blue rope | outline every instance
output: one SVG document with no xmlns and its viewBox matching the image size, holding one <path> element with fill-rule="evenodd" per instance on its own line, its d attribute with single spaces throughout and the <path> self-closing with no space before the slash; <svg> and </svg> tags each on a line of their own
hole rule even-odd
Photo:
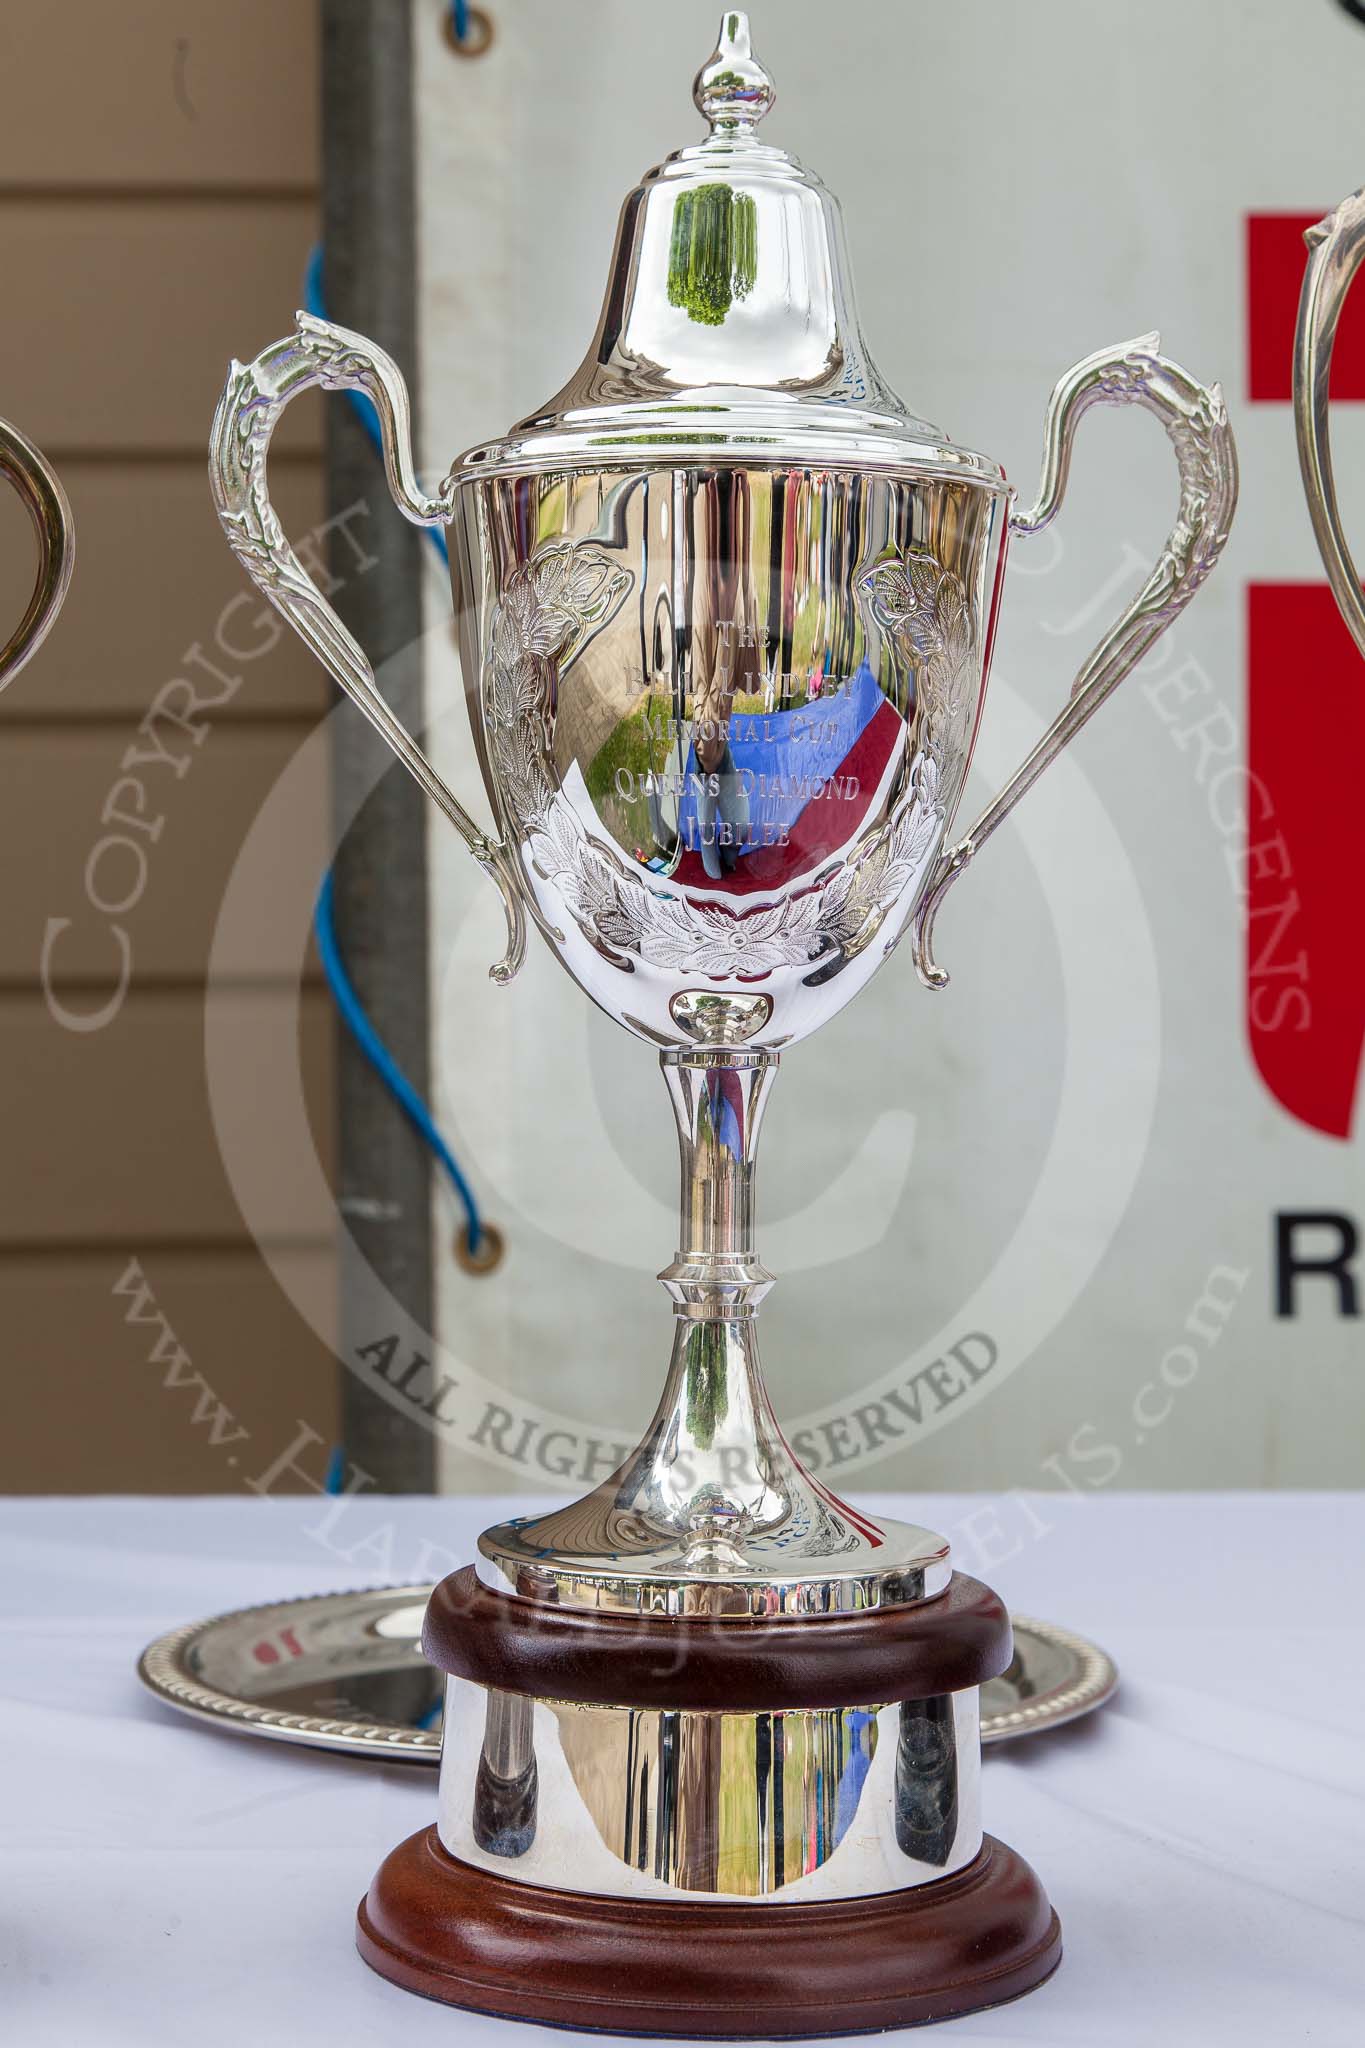
<svg viewBox="0 0 1365 2048">
<path fill-rule="evenodd" d="M 471 1253 L 477 1253 L 482 1235 L 482 1222 L 473 1190 L 419 1093 L 404 1074 L 372 1024 L 352 986 L 339 951 L 333 919 L 334 876 L 330 869 L 324 877 L 315 908 L 314 926 L 322 967 L 341 1017 L 357 1045 L 446 1172 L 467 1216 L 467 1243 Z"/>
<path fill-rule="evenodd" d="M 469 26 L 469 15 L 468 0 L 451 0 L 451 14 L 454 37 L 459 42 L 463 42 L 467 39 Z"/>
<path fill-rule="evenodd" d="M 322 319 L 329 319 L 323 287 L 323 250 L 321 242 L 312 247 L 305 270 L 304 289 L 305 310 L 312 316 Z M 361 392 L 348 391 L 345 395 L 372 446 L 382 457 L 383 445 L 378 418 L 372 401 Z M 426 537 L 435 549 L 443 563 L 448 566 L 448 548 L 444 533 L 438 527 L 424 528 Z"/>
<path fill-rule="evenodd" d="M 341 1018 L 364 1056 L 444 1169 L 465 1211 L 467 1222 L 466 1241 L 470 1254 L 478 1254 L 483 1230 L 476 1198 L 470 1185 L 423 1099 L 397 1064 L 364 1009 L 346 973 L 336 937 L 333 914 L 333 875 L 330 868 L 323 878 L 315 909 L 314 926 L 322 967 Z M 323 246 L 316 243 L 310 253 L 305 271 L 304 292 L 306 310 L 316 318 L 328 318 L 323 287 Z M 383 445 L 377 414 L 371 401 L 360 392 L 345 393 L 374 448 L 382 455 Z M 445 539 L 438 528 L 426 530 L 444 562 L 449 559 Z"/>
</svg>

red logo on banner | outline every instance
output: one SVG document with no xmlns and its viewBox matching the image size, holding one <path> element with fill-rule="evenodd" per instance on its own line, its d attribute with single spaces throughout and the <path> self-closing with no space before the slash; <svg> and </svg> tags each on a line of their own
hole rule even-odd
<svg viewBox="0 0 1365 2048">
<path fill-rule="evenodd" d="M 1252 1055 L 1267 1086 L 1286 1110 L 1313 1129 L 1338 1138 L 1349 1137 L 1365 1036 L 1365 668 L 1326 584 L 1252 584 L 1249 595 L 1246 1009 Z"/>
<path fill-rule="evenodd" d="M 1246 224 L 1247 326 L 1247 394 L 1252 402 L 1289 403 L 1292 396 L 1293 347 L 1299 301 L 1307 258 L 1303 234 L 1330 210 L 1325 206 L 1316 213 L 1250 215 Z M 1330 395 L 1339 401 L 1365 401 L 1365 291 L 1350 296 L 1340 318 L 1332 359 Z"/>
<path fill-rule="evenodd" d="M 1305 1125 L 1337 1138 L 1349 1137 L 1365 1039 L 1365 669 L 1326 584 L 1265 583 L 1249 589 L 1246 1009 L 1250 1045 L 1258 1070 L 1277 1102 Z M 1293 341 L 1306 258 L 1302 232 L 1324 216 L 1318 213 L 1250 216 L 1246 224 L 1248 392 L 1253 401 L 1287 404 L 1291 400 Z M 1365 401 L 1365 294 L 1350 298 L 1340 322 L 1332 366 L 1331 394 L 1340 401 Z"/>
</svg>

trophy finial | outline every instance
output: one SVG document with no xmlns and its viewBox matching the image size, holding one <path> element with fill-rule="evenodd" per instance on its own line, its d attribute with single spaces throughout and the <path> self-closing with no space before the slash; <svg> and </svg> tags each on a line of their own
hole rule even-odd
<svg viewBox="0 0 1365 2048">
<path fill-rule="evenodd" d="M 752 54 L 748 15 L 735 9 L 722 15 L 716 48 L 694 80 L 693 97 L 696 105 L 711 124 L 714 133 L 746 133 L 771 109 L 777 95 L 771 77 Z"/>
</svg>

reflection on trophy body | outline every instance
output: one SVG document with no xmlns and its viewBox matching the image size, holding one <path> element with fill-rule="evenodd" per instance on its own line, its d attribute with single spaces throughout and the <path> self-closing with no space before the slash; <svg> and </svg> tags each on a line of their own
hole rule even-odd
<svg viewBox="0 0 1365 2048">
<path fill-rule="evenodd" d="M 735 12 L 694 89 L 710 133 L 651 172 L 626 201 L 598 332 L 565 390 L 503 438 L 467 451 L 433 498 L 415 483 L 401 377 L 365 338 L 312 319 L 230 377 L 214 426 L 210 475 L 226 533 L 241 562 L 387 738 L 502 893 L 508 929 L 496 980 L 514 977 L 530 920 L 592 1001 L 658 1052 L 678 1127 L 682 1165 L 679 1247 L 660 1277 L 674 1307 L 673 1351 L 657 1413 L 638 1450 L 583 1501 L 486 1531 L 477 1564 L 436 1589 L 423 1643 L 448 1680 L 438 1827 L 393 1852 L 360 1912 L 361 1952 L 389 1977 L 457 2004 L 615 2030 L 770 2036 L 900 2024 L 989 2005 L 1043 1981 L 1061 1953 L 1057 1922 L 1029 1866 L 981 1831 L 977 1687 L 1009 1662 L 1009 1624 L 990 1590 L 953 1571 L 943 1538 L 859 1512 L 806 1472 L 781 1433 L 758 1362 L 757 1310 L 773 1282 L 754 1241 L 754 1175 L 759 1128 L 780 1056 L 849 1002 L 903 940 L 923 982 L 941 989 L 932 928 L 943 897 L 1034 780 L 1187 603 L 1222 550 L 1235 502 L 1237 467 L 1220 391 L 1199 385 L 1147 336 L 1085 358 L 1052 393 L 1038 501 L 1021 513 L 997 463 L 954 443 L 906 406 L 878 372 L 858 327 L 837 205 L 816 178 L 757 134 L 775 95 Z M 413 521 L 447 525 L 464 682 L 495 830 L 481 831 L 388 709 L 366 660 L 283 542 L 265 490 L 268 439 L 287 400 L 310 385 L 365 391 L 377 407 L 398 502 Z M 1059 509 L 1076 424 L 1093 403 L 1133 404 L 1157 416 L 1177 457 L 1179 514 L 1150 578 L 1086 663 L 1047 734 L 964 835 L 953 825 L 980 720 L 1008 540 L 1038 532 Z"/>
<path fill-rule="evenodd" d="M 703 566 L 693 612 L 696 661 L 691 675 L 695 722 L 692 739 L 696 800 L 695 829 L 685 850 L 700 852 L 707 878 L 716 882 L 734 871 L 748 843 L 749 795 L 729 741 L 737 691 L 746 695 L 746 681 L 756 678 L 756 649 L 746 571 L 750 562 L 748 477 L 743 471 L 713 476 L 707 486 L 709 522 L 716 536 L 716 553 Z"/>
<path fill-rule="evenodd" d="M 0 690 L 20 670 L 46 638 L 64 602 L 74 564 L 74 532 L 70 508 L 58 477 L 36 447 L 13 426 L 0 418 L 0 473 L 12 483 L 29 513 L 38 543 L 39 561 L 33 593 L 21 619 L 0 647 Z"/>
</svg>

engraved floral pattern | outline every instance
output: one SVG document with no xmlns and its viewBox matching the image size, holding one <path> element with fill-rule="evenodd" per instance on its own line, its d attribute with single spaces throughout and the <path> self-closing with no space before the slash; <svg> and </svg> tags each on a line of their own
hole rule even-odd
<svg viewBox="0 0 1365 2048">
<path fill-rule="evenodd" d="M 871 615 L 914 669 L 927 743 L 942 767 L 957 759 L 966 739 L 976 701 L 975 637 L 969 603 L 960 578 L 944 569 L 926 549 L 910 548 L 883 557 L 860 576 L 858 587 Z"/>
</svg>

